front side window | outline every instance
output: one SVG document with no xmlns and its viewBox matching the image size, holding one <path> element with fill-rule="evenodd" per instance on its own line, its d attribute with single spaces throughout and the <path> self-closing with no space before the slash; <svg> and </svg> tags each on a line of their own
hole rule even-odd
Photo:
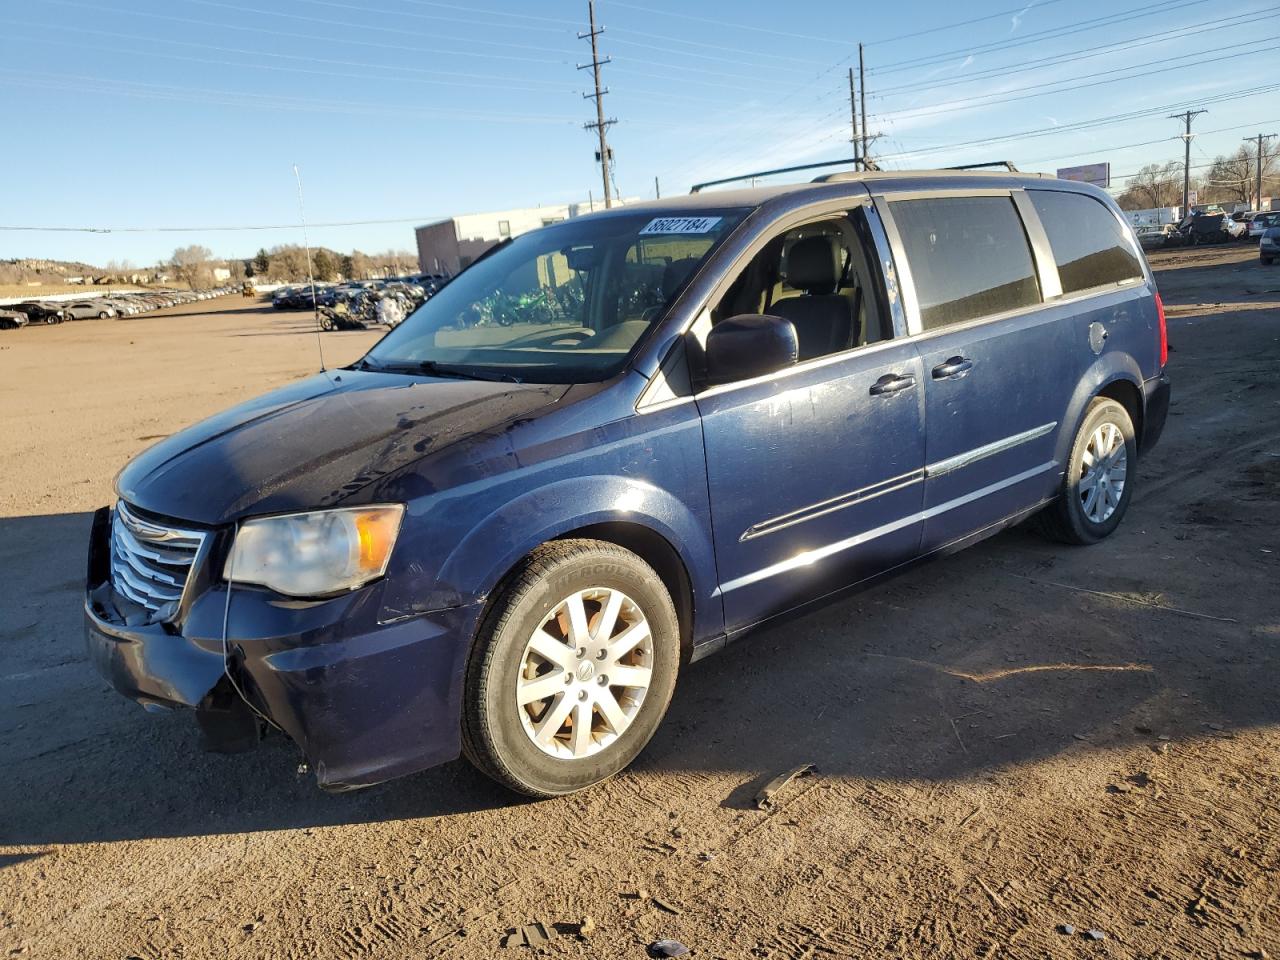
<svg viewBox="0 0 1280 960">
<path fill-rule="evenodd" d="M 890 202 L 914 283 L 923 331 L 927 331 L 1041 303 L 1041 294 L 1026 233 L 1013 200 L 1006 196 L 986 197 L 942 197 Z"/>
<path fill-rule="evenodd" d="M 365 359 L 372 368 L 548 383 L 598 382 L 619 373 L 639 339 L 662 315 L 687 280 L 749 211 L 745 209 L 721 209 L 657 217 L 650 213 L 628 213 L 571 220 L 524 234 L 491 252 L 449 283 L 375 346 Z"/>
<path fill-rule="evenodd" d="M 796 330 L 799 363 L 888 339 L 891 335 L 865 209 L 859 209 L 778 232 L 752 259 L 712 310 L 711 325 L 740 314 L 766 314 L 788 319 Z"/>
<path fill-rule="evenodd" d="M 1105 285 L 1141 279 L 1143 275 L 1142 267 L 1118 220 L 1104 204 L 1089 195 L 1057 191 L 1031 190 L 1027 192 L 1046 232 L 1058 269 L 1064 296 Z"/>
</svg>

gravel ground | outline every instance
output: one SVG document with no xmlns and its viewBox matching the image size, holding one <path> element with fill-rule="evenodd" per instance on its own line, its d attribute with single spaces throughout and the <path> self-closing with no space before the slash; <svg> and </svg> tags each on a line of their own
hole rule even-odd
<svg viewBox="0 0 1280 960">
<path fill-rule="evenodd" d="M 203 754 L 189 714 L 148 714 L 107 689 L 85 660 L 80 630 L 80 586 L 90 510 L 109 501 L 112 475 L 142 447 L 201 416 L 316 369 L 316 342 L 305 314 L 279 314 L 232 298 L 133 320 L 80 323 L 0 334 L 0 463 L 0 953 L 51 958 L 495 957 L 507 929 L 542 920 L 550 956 L 642 957 L 652 939 L 674 936 L 703 957 L 1258 957 L 1280 951 L 1280 700 L 1274 679 L 1280 662 L 1280 268 L 1262 269 L 1248 247 L 1152 255 L 1169 311 L 1175 400 L 1163 444 L 1140 466 L 1136 501 L 1117 535 L 1097 547 L 1070 550 L 1017 529 L 845 601 L 760 633 L 685 671 L 667 722 L 632 770 L 583 795 L 532 804 L 505 793 L 460 762 L 365 791 L 329 797 L 296 773 L 298 753 L 278 735 L 247 756 Z M 770 813 L 754 810 L 750 798 L 774 773 L 810 761 L 818 772 L 788 785 Z M 330 364 L 352 361 L 376 335 L 344 332 L 323 338 Z"/>
</svg>

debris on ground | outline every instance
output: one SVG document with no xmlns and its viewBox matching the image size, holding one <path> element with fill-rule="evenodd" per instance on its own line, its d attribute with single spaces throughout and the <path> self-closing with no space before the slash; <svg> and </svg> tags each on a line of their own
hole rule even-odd
<svg viewBox="0 0 1280 960">
<path fill-rule="evenodd" d="M 594 919 L 590 916 L 586 916 L 579 922 L 577 930 L 578 936 L 587 939 L 594 935 L 597 929 Z"/>
<path fill-rule="evenodd" d="M 1105 932 L 1095 929 L 1089 929 L 1083 933 L 1085 938 L 1095 941 L 1101 941 L 1107 938 Z"/>
<path fill-rule="evenodd" d="M 1072 924 L 1058 924 L 1057 931 L 1062 934 L 1069 936 L 1074 935 L 1076 929 Z"/>
<path fill-rule="evenodd" d="M 499 943 L 502 948 L 530 947 L 535 948 L 543 946 L 556 936 L 555 928 L 550 928 L 540 920 L 517 928 L 510 928 Z"/>
<path fill-rule="evenodd" d="M 817 771 L 812 763 L 806 763 L 774 777 L 756 794 L 754 801 L 757 808 L 763 810 L 772 809 L 775 805 L 775 797 L 791 780 L 811 775 Z"/>
<path fill-rule="evenodd" d="M 682 911 L 676 906 L 655 896 L 653 896 L 651 901 L 657 908 L 674 915 L 680 915 Z"/>
<path fill-rule="evenodd" d="M 647 950 L 649 957 L 658 958 L 683 957 L 691 953 L 690 949 L 679 941 L 671 939 L 659 939 L 648 946 Z"/>
</svg>

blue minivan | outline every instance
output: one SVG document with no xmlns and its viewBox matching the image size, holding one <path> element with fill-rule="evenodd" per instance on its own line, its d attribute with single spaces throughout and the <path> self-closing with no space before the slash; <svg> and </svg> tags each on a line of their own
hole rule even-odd
<svg viewBox="0 0 1280 960">
<path fill-rule="evenodd" d="M 1063 543 L 1092 544 L 1116 530 L 1132 497 L 1135 462 L 1160 436 L 1170 402 L 1164 310 L 1135 237 L 1111 199 L 1089 185 L 1025 175 L 963 172 L 833 174 L 811 184 L 690 195 L 573 218 L 504 242 L 475 262 L 350 367 L 323 372 L 221 413 L 147 449 L 117 477 L 118 502 L 94 515 L 85 604 L 88 649 L 116 688 L 149 709 L 190 706 L 214 749 L 244 748 L 273 726 L 293 739 L 325 789 L 358 788 L 465 755 L 502 784 L 536 797 L 570 793 L 621 771 L 647 744 L 669 705 L 680 669 L 760 625 L 979 540 L 1026 518 Z"/>
</svg>

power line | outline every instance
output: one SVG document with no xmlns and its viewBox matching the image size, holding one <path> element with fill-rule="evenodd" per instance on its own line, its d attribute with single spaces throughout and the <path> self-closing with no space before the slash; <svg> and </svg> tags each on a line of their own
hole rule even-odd
<svg viewBox="0 0 1280 960">
<path fill-rule="evenodd" d="M 779 36 L 810 41 L 846 45 L 847 41 L 821 36 L 803 34 L 781 31 L 773 27 L 760 27 L 741 23 L 691 15 L 674 11 L 658 9 L 618 0 L 611 0 L 612 6 L 630 9 L 653 14 L 729 28 L 764 33 L 775 37 Z"/>
<path fill-rule="evenodd" d="M 996 41 L 952 50 L 913 59 L 898 61 L 876 68 L 873 72 L 881 74 L 890 73 L 931 65 L 962 55 L 994 52 L 1019 47 L 1105 27 L 1153 15 L 1163 15 L 1173 10 L 1205 3 L 1209 0 L 1179 0 L 1173 4 L 1162 1 L 1120 13 L 1078 22 L 1070 26 L 1053 28 L 1026 35 L 1017 39 Z"/>
<path fill-rule="evenodd" d="M 171 101 L 214 103 L 224 105 L 367 115 L 371 113 L 402 117 L 408 115 L 429 117 L 450 116 L 465 119 L 501 120 L 510 123 L 574 123 L 574 118 L 516 113 L 483 112 L 471 109 L 430 106 L 410 107 L 360 101 L 326 101 L 283 95 L 230 92 L 82 75 L 56 74 L 35 74 L 30 71 L 0 68 L 0 74 L 15 74 L 11 80 L 0 77 L 0 83 L 44 89 L 60 89 L 91 93 L 103 93 Z M 36 82 L 33 77 L 49 77 L 51 82 Z M 75 80 L 85 81 L 89 86 L 67 83 Z M 109 89 L 113 83 L 122 89 Z"/>
<path fill-rule="evenodd" d="M 1196 101 L 1172 103 L 1130 112 L 1110 115 L 1048 127 L 995 136 L 989 136 L 970 140 L 946 142 L 910 152 L 912 156 L 965 147 L 1009 142 L 1078 131 L 1156 115 L 1168 110 L 1186 109 L 1193 103 L 1220 103 L 1280 90 L 1280 83 L 1277 83 L 1225 92 L 1221 94 L 1201 98 Z"/>
<path fill-rule="evenodd" d="M 1273 18 L 1268 12 L 1280 10 L 1280 6 L 1270 6 L 1226 18 L 1218 18 L 1186 25 L 1155 34 L 1146 33 L 1141 36 L 1080 49 L 1053 56 L 1025 66 L 1015 67 L 1008 65 L 996 66 L 949 81 L 949 86 L 972 83 L 995 76 L 1004 77 L 1011 73 L 1025 73 L 1094 58 L 1119 49 L 1128 51 L 1138 47 L 1154 45 L 1184 38 L 1193 33 L 1198 38 L 1208 32 L 1234 27 L 1257 20 Z M 879 97 L 904 94 L 911 91 L 935 89 L 940 85 L 931 80 L 879 88 Z"/>
<path fill-rule="evenodd" d="M 95 35 L 151 43 L 160 42 L 198 49 L 257 57 L 267 57 L 335 66 L 405 71 L 428 76 L 372 76 L 366 73 L 336 72 L 330 69 L 311 69 L 253 62 L 197 57 L 164 51 L 115 48 L 115 52 L 133 56 L 169 59 L 179 61 L 311 75 L 382 81 L 392 81 L 480 89 L 511 90 L 511 85 L 541 85 L 546 88 L 567 90 L 561 82 L 524 78 L 500 77 L 435 71 L 410 66 L 329 59 L 198 43 L 190 41 L 151 38 L 108 31 L 93 31 L 66 27 L 60 29 Z M 24 38 L 11 35 L 10 40 L 19 40 L 24 43 L 45 43 L 79 49 L 101 50 L 100 45 L 44 37 Z M 433 79 L 437 76 L 450 76 L 455 79 Z M 495 79 L 504 82 L 483 82 Z"/>
<path fill-rule="evenodd" d="M 186 2 L 243 13 L 325 24 L 350 29 L 368 30 L 403 35 L 404 29 L 361 22 L 340 21 L 281 11 L 243 6 L 223 2 L 219 0 L 186 0 Z M 566 59 L 571 55 L 570 51 L 559 50 L 542 45 L 515 43 L 501 41 L 449 36 L 436 34 L 437 38 L 458 42 L 517 49 L 559 53 Z M 326 5 L 348 8 L 366 15 L 373 12 L 364 7 L 351 4 L 342 4 L 325 0 Z M 75 4 L 92 9 L 100 9 L 88 4 Z M 70 4 L 70 0 L 50 0 L 54 2 Z M 133 15 L 124 11 L 115 11 L 127 15 Z M 380 11 L 386 13 L 395 13 L 392 11 Z"/>
<path fill-rule="evenodd" d="M 383 15 L 403 17 L 420 20 L 453 22 L 492 28 L 492 21 L 453 17 L 437 14 L 428 14 L 405 11 L 373 8 L 330 0 L 298 0 L 300 2 L 339 9 L 357 10 L 370 15 Z M 564 30 L 554 27 L 547 27 L 522 24 L 521 29 L 525 31 L 539 31 L 563 35 Z"/>
<path fill-rule="evenodd" d="M 1063 1 L 1061 0 L 1040 0 L 1029 6 L 1026 2 L 1014 8 L 994 13 L 902 34 L 869 42 L 867 46 L 876 46 L 906 39 L 910 39 L 998 18 L 1005 16 L 1023 14 L 1033 7 L 1038 9 Z"/>
<path fill-rule="evenodd" d="M 299 34 L 288 31 L 280 31 L 228 22 L 214 22 L 150 12 L 143 14 L 117 8 L 107 8 L 76 0 L 42 0 L 46 3 L 81 9 L 131 19 L 143 17 L 219 29 L 229 29 L 299 39 L 310 39 L 328 43 L 333 42 L 332 37 Z M 489 53 L 448 48 L 406 47 L 396 45 L 376 44 L 353 37 L 343 35 L 343 42 L 357 45 L 376 46 L 387 49 L 402 49 L 439 55 L 470 57 L 491 60 L 530 62 L 561 66 L 570 61 L 567 55 L 559 59 L 534 58 L 504 53 Z M 188 2 L 202 3 L 248 13 L 291 18 L 309 22 L 346 28 L 390 33 L 403 37 L 404 30 L 364 23 L 355 23 L 239 7 L 210 0 L 188 0 Z M 522 44 L 523 49 L 542 50 L 547 48 Z M 486 42 L 456 38 L 462 42 Z"/>
<path fill-rule="evenodd" d="M 181 233 L 236 232 L 298 229 L 297 221 L 291 223 L 242 225 L 211 225 L 168 227 L 148 226 L 100 227 L 25 225 L 0 225 L 0 231 L 25 232 L 65 232 L 102 234 L 125 233 Z M 412 223 L 419 224 L 439 221 L 444 217 L 437 214 L 423 217 L 317 222 L 308 223 L 311 229 L 357 226 Z"/>
<path fill-rule="evenodd" d="M 880 118 L 916 118 L 947 114 L 957 111 L 992 106 L 1085 89 L 1134 79 L 1138 76 L 1149 76 L 1174 71 L 1185 71 L 1185 64 L 1178 64 L 1130 75 L 1082 83 L 1072 79 L 1053 81 L 1011 89 L 998 94 L 965 98 L 936 104 L 928 108 L 902 110 L 871 115 Z M 1235 59 L 1246 51 L 1242 48 L 1272 43 L 1280 37 L 1268 37 L 1244 43 L 1197 51 L 1197 66 Z M 1094 75 L 1099 76 L 1131 70 L 1141 70 L 1167 61 L 1158 60 L 1147 63 L 1131 64 Z M 1005 94 L 1061 85 L 1061 89 L 1045 90 L 1020 96 L 1006 96 Z M 1235 51 L 1230 55 L 1206 59 L 1200 58 L 1199 54 L 1219 52 L 1225 50 Z"/>
</svg>

